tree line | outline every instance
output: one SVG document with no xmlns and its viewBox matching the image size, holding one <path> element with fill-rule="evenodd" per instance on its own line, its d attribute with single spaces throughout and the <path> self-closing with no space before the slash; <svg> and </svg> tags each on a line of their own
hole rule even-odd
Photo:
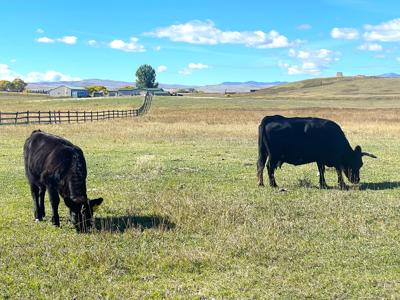
<svg viewBox="0 0 400 300">
<path fill-rule="evenodd" d="M 156 82 L 156 72 L 150 65 L 144 64 L 139 67 L 136 72 L 136 88 L 158 88 L 158 82 Z M 17 78 L 12 81 L 4 80 L 0 80 L 0 91 L 15 92 L 20 92 L 24 91 L 27 85 L 21 78 Z M 107 95 L 108 91 L 107 88 L 103 86 L 87 86 L 86 89 L 88 89 L 89 93 L 92 94 L 95 92 L 102 92 Z"/>
<path fill-rule="evenodd" d="M 23 92 L 27 85 L 22 79 L 18 78 L 17 78 L 12 81 L 4 80 L 0 80 L 0 91 L 15 92 Z"/>
</svg>

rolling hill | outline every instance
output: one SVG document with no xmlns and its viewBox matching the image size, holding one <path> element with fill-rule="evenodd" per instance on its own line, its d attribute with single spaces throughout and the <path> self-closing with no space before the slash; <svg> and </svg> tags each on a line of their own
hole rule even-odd
<svg viewBox="0 0 400 300">
<path fill-rule="evenodd" d="M 355 97 L 378 96 L 400 96 L 400 78 L 366 77 L 347 77 L 339 78 L 333 77 L 331 78 L 323 78 L 311 79 L 284 84 L 263 89 L 256 91 L 253 95 L 261 96 L 288 97 L 320 97 L 324 98 L 331 97 Z"/>
</svg>

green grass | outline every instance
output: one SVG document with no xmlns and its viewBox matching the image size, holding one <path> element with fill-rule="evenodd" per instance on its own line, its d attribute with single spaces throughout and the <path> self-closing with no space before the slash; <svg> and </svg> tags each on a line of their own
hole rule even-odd
<svg viewBox="0 0 400 300">
<path fill-rule="evenodd" d="M 67 211 L 64 204 L 60 204 L 61 228 L 54 228 L 49 221 L 49 203 L 46 197 L 47 219 L 39 224 L 34 223 L 31 198 L 23 169 L 22 146 L 26 138 L 36 126 L 0 127 L 0 298 L 31 299 L 166 298 L 170 299 L 325 298 L 396 298 L 400 296 L 400 203 L 398 198 L 400 186 L 400 116 L 397 102 L 362 99 L 358 102 L 342 99 L 335 103 L 342 109 L 333 109 L 335 101 L 309 100 L 292 101 L 239 98 L 155 97 L 150 113 L 142 118 L 67 125 L 41 125 L 41 129 L 67 138 L 83 149 L 88 165 L 88 194 L 92 197 L 102 196 L 105 200 L 96 215 L 98 229 L 90 234 L 76 234 L 72 225 L 67 222 Z M 341 124 L 353 146 L 360 143 L 365 150 L 379 156 L 376 160 L 365 158 L 359 186 L 352 186 L 349 192 L 337 190 L 335 171 L 327 170 L 327 182 L 333 189 L 319 190 L 316 164 L 297 167 L 286 165 L 276 172 L 277 183 L 287 192 L 256 186 L 255 165 L 257 157 L 257 126 L 262 116 L 273 113 L 330 117 Z M 34 109 L 79 109 L 116 108 L 140 105 L 141 98 L 77 101 L 55 100 L 51 102 L 28 98 L 16 100 L 0 99 L 0 111 L 11 111 L 26 105 Z"/>
</svg>

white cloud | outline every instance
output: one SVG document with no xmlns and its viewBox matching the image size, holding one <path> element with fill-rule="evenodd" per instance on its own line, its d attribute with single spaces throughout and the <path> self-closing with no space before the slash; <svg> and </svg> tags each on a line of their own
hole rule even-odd
<svg viewBox="0 0 400 300">
<path fill-rule="evenodd" d="M 156 51 L 160 51 L 161 50 L 161 46 L 157 45 L 159 46 L 155 46 L 153 49 Z"/>
<path fill-rule="evenodd" d="M 122 40 L 114 40 L 109 43 L 109 47 L 113 49 L 115 49 L 127 52 L 144 52 L 145 50 L 144 46 L 139 44 L 138 43 L 138 38 L 132 36 L 129 42 L 125 42 Z"/>
<path fill-rule="evenodd" d="M 304 59 L 308 59 L 310 57 L 311 53 L 306 51 L 299 51 L 297 56 L 299 57 L 297 58 Z"/>
<path fill-rule="evenodd" d="M 205 64 L 199 63 L 189 63 L 188 66 L 189 69 L 204 69 L 209 68 L 209 66 Z"/>
<path fill-rule="evenodd" d="M 278 64 L 281 68 L 286 69 L 289 75 L 309 74 L 314 75 L 320 74 L 322 70 L 326 69 L 330 64 L 334 62 L 339 60 L 336 53 L 335 53 L 330 50 L 326 49 L 312 50 L 314 51 L 301 50 L 289 49 L 288 55 L 294 60 L 290 63 L 286 62 L 279 62 Z"/>
<path fill-rule="evenodd" d="M 78 39 L 76 36 L 65 36 L 61 38 L 56 38 L 58 39 L 51 38 L 44 36 L 45 37 L 40 37 L 36 39 L 37 42 L 42 43 L 52 43 L 59 42 L 71 45 L 76 44 Z"/>
<path fill-rule="evenodd" d="M 296 27 L 298 30 L 308 30 L 312 29 L 312 26 L 309 24 L 301 24 Z"/>
<path fill-rule="evenodd" d="M 167 70 L 167 66 L 163 65 L 161 65 L 157 67 L 157 73 L 161 73 L 166 71 Z"/>
<path fill-rule="evenodd" d="M 90 46 L 97 46 L 97 44 L 98 44 L 96 40 L 89 40 L 88 43 Z"/>
<path fill-rule="evenodd" d="M 209 66 L 205 64 L 199 63 L 190 63 L 188 64 L 189 65 L 182 70 L 178 72 L 183 75 L 188 75 L 192 74 L 194 70 L 198 70 L 205 69 L 209 68 Z"/>
<path fill-rule="evenodd" d="M 63 43 L 71 45 L 73 45 L 77 43 L 77 39 L 79 39 L 75 36 L 65 36 L 61 38 L 56 39 L 58 40 L 56 41 Z"/>
<path fill-rule="evenodd" d="M 400 57 L 398 57 L 396 58 L 397 62 L 399 62 L 400 64 Z"/>
<path fill-rule="evenodd" d="M 22 76 L 16 72 L 10 69 L 8 65 L 4 64 L 0 64 L 0 80 L 8 80 L 10 81 L 15 79 L 16 78 L 21 78 Z"/>
<path fill-rule="evenodd" d="M 335 39 L 344 39 L 351 40 L 358 39 L 359 35 L 359 33 L 357 29 L 351 28 L 338 28 L 336 27 L 331 30 L 331 37 Z"/>
<path fill-rule="evenodd" d="M 39 28 L 35 31 L 38 33 L 44 33 L 44 30 L 40 28 Z"/>
<path fill-rule="evenodd" d="M 387 22 L 380 23 L 379 25 L 365 25 L 364 27 L 366 31 L 364 34 L 364 38 L 368 41 L 394 42 L 400 41 L 400 18 L 394 19 Z"/>
<path fill-rule="evenodd" d="M 359 50 L 370 51 L 382 51 L 383 49 L 383 48 L 380 44 L 374 43 L 364 43 L 358 47 Z"/>
<path fill-rule="evenodd" d="M 82 80 L 78 77 L 70 76 L 59 72 L 50 70 L 45 72 L 35 72 L 37 71 L 30 72 L 25 75 L 19 73 L 11 69 L 8 65 L 4 64 L 0 64 L 0 80 L 13 80 L 16 78 L 20 78 L 27 82 L 51 81 L 73 81 Z"/>
<path fill-rule="evenodd" d="M 42 73 L 44 72 L 30 72 L 24 76 L 22 76 L 22 79 L 27 82 L 32 82 L 49 81 L 53 82 L 54 81 L 77 81 L 81 80 L 81 78 L 63 74 L 64 73 L 56 72 L 58 71 L 49 70 L 49 71 Z"/>
<path fill-rule="evenodd" d="M 164 28 L 158 28 L 152 32 L 146 33 L 146 35 L 154 36 L 160 38 L 168 38 L 172 41 L 177 42 L 184 42 L 194 44 L 205 44 L 209 45 L 224 44 L 242 44 L 248 47 L 263 48 L 274 48 L 289 47 L 289 40 L 284 36 L 273 30 L 267 32 L 259 31 L 223 31 L 215 27 L 215 25 L 211 20 L 203 21 L 194 20 L 183 24 L 172 25 Z"/>
<path fill-rule="evenodd" d="M 9 61 L 12 63 L 16 63 L 17 61 L 18 60 L 14 58 Z"/>
<path fill-rule="evenodd" d="M 46 37 L 39 37 L 41 38 L 37 38 L 36 41 L 40 43 L 54 43 L 55 41 L 54 39 Z"/>
</svg>

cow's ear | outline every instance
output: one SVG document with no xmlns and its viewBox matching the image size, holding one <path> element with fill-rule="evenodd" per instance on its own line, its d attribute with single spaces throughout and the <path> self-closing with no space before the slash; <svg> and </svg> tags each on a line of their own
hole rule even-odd
<svg viewBox="0 0 400 300">
<path fill-rule="evenodd" d="M 96 199 L 90 200 L 89 202 L 90 206 L 93 211 L 96 211 L 99 205 L 103 202 L 103 198 L 98 198 Z"/>
<path fill-rule="evenodd" d="M 356 153 L 361 155 L 361 151 L 362 151 L 361 147 L 358 145 L 357 145 L 354 150 Z"/>
</svg>

